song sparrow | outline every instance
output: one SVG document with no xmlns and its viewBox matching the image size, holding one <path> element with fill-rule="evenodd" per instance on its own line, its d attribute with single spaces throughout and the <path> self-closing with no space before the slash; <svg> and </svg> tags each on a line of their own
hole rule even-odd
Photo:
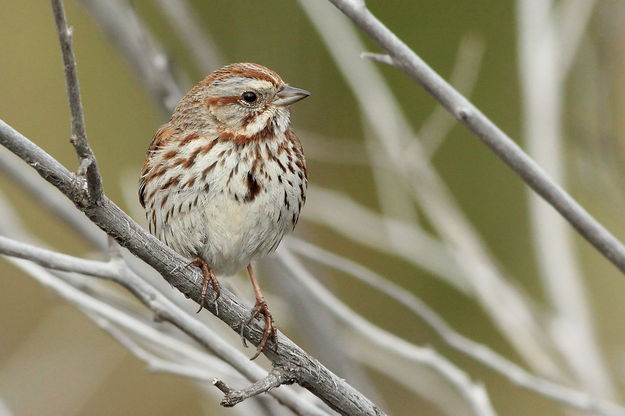
<svg viewBox="0 0 625 416">
<path fill-rule="evenodd" d="M 307 175 L 302 145 L 290 127 L 290 114 L 288 106 L 308 96 L 310 92 L 287 85 L 277 73 L 261 65 L 250 63 L 235 63 L 215 71 L 194 87 L 180 100 L 170 120 L 157 131 L 149 148 L 139 185 L 139 199 L 146 212 L 150 232 L 201 269 L 203 277 L 199 311 L 203 308 L 209 283 L 219 297 L 220 285 L 215 275 L 232 275 L 246 266 L 256 299 L 249 321 L 243 324 L 244 329 L 258 314 L 264 317 L 263 337 L 252 360 L 257 357 L 275 333 L 272 318 L 252 268 L 252 261 L 275 250 L 284 235 L 294 229 L 306 197 Z"/>
</svg>

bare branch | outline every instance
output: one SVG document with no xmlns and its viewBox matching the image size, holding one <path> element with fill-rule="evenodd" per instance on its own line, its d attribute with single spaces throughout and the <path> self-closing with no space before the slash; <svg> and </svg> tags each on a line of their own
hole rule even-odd
<svg viewBox="0 0 625 416">
<path fill-rule="evenodd" d="M 170 249 L 154 237 L 147 233 L 104 195 L 102 199 L 97 205 L 85 206 L 79 205 L 80 209 L 96 224 L 134 254 L 156 269 L 171 284 L 184 294 L 193 299 L 200 299 L 201 276 L 198 271 L 187 267 L 188 261 Z M 265 349 L 264 353 L 276 368 L 287 369 L 289 376 L 321 399 L 334 409 L 346 415 L 383 415 L 384 413 L 360 393 L 305 352 L 281 333 L 278 333 L 278 349 Z M 0 121 L 0 143 L 23 159 L 37 170 L 41 176 L 53 184 L 76 203 L 76 198 L 80 198 L 79 185 L 69 171 L 41 149 L 2 121 Z M 238 334 L 249 313 L 249 308 L 227 290 L 222 289 L 220 298 L 216 302 L 206 305 L 207 309 L 231 327 Z M 255 326 L 245 331 L 246 339 L 256 346 L 262 339 L 262 328 Z M 152 303 L 153 297 L 141 298 L 147 304 Z M 158 311 L 167 318 L 168 310 Z"/>
<path fill-rule="evenodd" d="M 571 60 L 577 50 L 583 29 L 592 9 L 592 0 L 569 1 L 562 4 L 562 12 L 580 24 L 565 31 L 561 26 L 563 17 L 555 12 L 556 2 L 550 0 L 539 2 L 519 0 L 517 4 L 517 17 L 518 65 L 523 107 L 523 139 L 528 152 L 559 184 L 566 184 L 566 151 L 567 143 L 564 130 L 565 104 L 565 83 Z M 530 227 L 540 278 L 553 310 L 550 322 L 550 336 L 579 384 L 593 393 L 612 398 L 617 397 L 616 391 L 601 353 L 595 332 L 592 313 L 579 262 L 573 234 L 562 217 L 535 193 L 528 188 Z"/>
<path fill-rule="evenodd" d="M 300 4 L 308 14 L 351 89 L 370 127 L 375 133 L 381 145 L 391 158 L 396 170 L 406 181 L 414 198 L 452 256 L 448 264 L 462 267 L 461 278 L 471 293 L 505 336 L 523 357 L 543 374 L 557 375 L 561 371 L 550 355 L 551 351 L 542 343 L 543 329 L 530 303 L 523 292 L 509 280 L 446 186 L 442 179 L 426 158 L 420 142 L 415 136 L 411 125 L 403 115 L 403 111 L 379 72 L 370 62 L 352 59 L 354 55 L 360 53 L 365 47 L 352 26 L 347 23 L 327 3 L 299 0 Z M 499 307 L 504 302 L 508 308 Z M 334 41 L 338 36 L 342 42 Z"/>
<path fill-rule="evenodd" d="M 51 0 L 52 8 L 62 52 L 67 93 L 71 115 L 71 124 L 72 136 L 71 141 L 77 154 L 80 165 L 78 174 L 87 178 L 89 203 L 96 203 L 103 196 L 102 182 L 94 155 L 87 141 L 84 118 L 75 61 L 72 46 L 72 31 L 67 25 L 62 0 Z"/>
<path fill-rule="evenodd" d="M 293 275 L 308 291 L 319 302 L 335 315 L 338 319 L 354 329 L 365 338 L 390 352 L 413 362 L 419 363 L 431 368 L 453 385 L 466 399 L 474 413 L 481 416 L 496 414 L 492 407 L 488 395 L 482 385 L 473 382 L 466 373 L 430 348 L 422 348 L 408 342 L 370 323 L 347 306 L 326 289 L 307 272 L 291 252 L 286 247 L 280 247 L 278 251 L 280 260 L 292 271 Z"/>
<path fill-rule="evenodd" d="M 0 253 L 6 255 L 20 258 L 32 261 L 44 267 L 62 271 L 75 272 L 108 279 L 115 273 L 109 264 L 97 261 L 86 260 L 35 247 L 31 245 L 18 242 L 0 235 Z"/>
<path fill-rule="evenodd" d="M 101 230 L 85 217 L 81 215 L 76 215 L 76 211 L 73 203 L 66 198 L 54 188 L 40 178 L 35 171 L 22 163 L 22 161 L 7 151 L 3 150 L 0 153 L 0 170 L 9 177 L 40 204 L 55 215 L 95 247 L 102 249 L 106 247 L 106 235 Z"/>
<path fill-rule="evenodd" d="M 476 342 L 455 331 L 444 319 L 420 299 L 413 294 L 365 267 L 346 258 L 337 255 L 314 245 L 290 236 L 287 246 L 301 255 L 342 271 L 387 295 L 403 305 L 429 325 L 448 345 L 474 359 L 506 378 L 512 383 L 563 404 L 567 406 L 605 416 L 625 416 L 625 408 L 612 403 L 601 400 L 587 393 L 578 391 L 531 374 L 518 365 L 498 354 L 487 346 Z"/>
<path fill-rule="evenodd" d="M 109 330 L 114 328 L 113 332 L 120 333 L 124 331 L 141 340 L 152 348 L 164 350 L 177 361 L 168 361 L 161 359 L 154 363 L 156 367 L 149 370 L 166 371 L 187 377 L 202 377 L 202 373 L 216 375 L 223 374 L 236 381 L 240 379 L 232 369 L 215 358 L 210 356 L 184 341 L 177 336 L 171 335 L 159 328 L 148 318 L 141 319 L 136 313 L 121 311 L 119 305 L 110 305 L 108 301 L 100 300 L 101 292 L 86 293 L 68 284 L 57 276 L 21 259 L 8 259 L 44 285 L 52 289 L 69 302 L 75 305 L 97 324 L 115 337 Z M 204 390 L 209 391 L 204 386 L 210 383 L 210 376 L 207 383 L 199 386 Z M 256 411 L 252 414 L 263 414 L 276 415 L 281 413 L 261 413 Z M 299 416 L 308 414 L 295 411 Z M 279 392 L 270 392 L 272 396 Z M 282 388 L 280 393 L 286 392 Z M 128 346 L 127 342 L 122 344 Z"/>
<path fill-rule="evenodd" d="M 108 263 L 85 260 L 18 242 L 4 237 L 0 237 L 0 254 L 26 259 L 44 267 L 69 272 L 75 272 L 116 281 L 126 287 L 155 313 L 158 318 L 171 323 L 182 330 L 207 348 L 250 380 L 254 381 L 265 377 L 266 372 L 240 352 L 225 342 L 215 333 L 196 319 L 190 316 L 143 280 L 125 267 L 124 263 L 118 260 Z M 148 339 L 151 343 L 164 345 L 168 337 L 152 329 L 143 328 L 130 317 L 122 318 L 119 311 L 94 299 L 87 299 L 85 294 L 73 292 L 62 283 L 54 279 L 43 281 L 55 289 L 62 288 L 59 293 L 70 300 L 77 302 L 118 325 L 125 326 L 135 334 Z M 325 413 L 304 402 L 291 391 L 281 389 L 272 393 L 277 399 L 298 414 L 304 414 L 321 416 Z M 195 358 L 195 362 L 204 362 L 203 358 L 184 347 L 177 341 L 168 340 L 176 344 L 171 349 Z"/>
<path fill-rule="evenodd" d="M 189 84 L 180 80 L 179 74 L 175 74 L 169 62 L 169 58 L 145 26 L 135 11 L 127 2 L 119 0 L 109 0 L 105 2 L 98 0 L 81 0 L 81 2 L 88 10 L 112 42 L 122 53 L 136 71 L 138 78 L 145 86 L 165 114 L 169 115 L 176 104 L 185 91 L 184 85 Z"/>
<path fill-rule="evenodd" d="M 625 246 L 596 220 L 553 180 L 510 138 L 472 104 L 445 81 L 422 60 L 404 43 L 368 10 L 364 4 L 356 5 L 353 1 L 341 0 L 329 0 L 375 41 L 392 57 L 397 66 L 441 103 L 452 115 L 480 139 L 533 189 L 555 208 L 579 233 L 620 270 L 625 273 Z"/>
<path fill-rule="evenodd" d="M 208 73 L 212 72 L 214 69 L 223 65 L 225 61 L 217 49 L 213 40 L 203 28 L 191 6 L 187 0 L 158 0 L 158 3 L 170 22 L 170 25 L 182 42 L 187 46 L 192 57 L 196 62 L 201 71 Z"/>
<path fill-rule="evenodd" d="M 270 389 L 278 387 L 284 384 L 288 384 L 294 382 L 288 376 L 278 369 L 274 369 L 264 378 L 241 390 L 232 390 L 226 383 L 219 379 L 214 379 L 212 384 L 225 394 L 223 399 L 220 404 L 225 407 L 232 407 L 247 399 L 269 391 Z"/>
</svg>

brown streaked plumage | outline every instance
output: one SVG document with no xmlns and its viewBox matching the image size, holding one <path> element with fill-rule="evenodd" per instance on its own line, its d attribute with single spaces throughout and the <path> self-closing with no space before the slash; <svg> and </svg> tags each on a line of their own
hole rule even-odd
<svg viewBox="0 0 625 416">
<path fill-rule="evenodd" d="M 209 285 L 213 287 L 218 298 L 220 287 L 216 275 L 231 275 L 246 267 L 257 299 L 247 326 L 258 314 L 264 318 L 263 337 L 252 359 L 257 357 L 275 333 L 273 320 L 254 274 L 251 262 L 275 250 L 284 235 L 295 227 L 306 197 L 307 176 L 305 160 L 301 143 L 290 127 L 289 105 L 308 96 L 309 92 L 288 86 L 276 72 L 257 64 L 238 63 L 216 70 L 195 86 L 180 100 L 169 121 L 157 131 L 149 147 L 139 186 L 139 199 L 146 212 L 150 231 L 174 250 L 187 257 L 202 271 L 203 279 L 201 290 L 200 310 L 204 304 Z"/>
</svg>

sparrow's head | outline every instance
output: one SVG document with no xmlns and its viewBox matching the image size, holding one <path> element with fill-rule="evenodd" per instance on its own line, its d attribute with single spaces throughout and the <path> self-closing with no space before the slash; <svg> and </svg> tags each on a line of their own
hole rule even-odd
<svg viewBox="0 0 625 416">
<path fill-rule="evenodd" d="M 174 119 L 177 113 L 189 113 L 189 106 L 194 107 L 193 117 L 205 118 L 196 122 L 200 123 L 205 122 L 213 125 L 223 131 L 223 135 L 241 138 L 250 137 L 261 134 L 266 130 L 286 131 L 289 125 L 290 117 L 288 106 L 310 95 L 307 91 L 287 85 L 277 73 L 263 66 L 252 63 L 235 63 L 214 71 L 189 92 L 181 101 L 174 114 Z"/>
</svg>

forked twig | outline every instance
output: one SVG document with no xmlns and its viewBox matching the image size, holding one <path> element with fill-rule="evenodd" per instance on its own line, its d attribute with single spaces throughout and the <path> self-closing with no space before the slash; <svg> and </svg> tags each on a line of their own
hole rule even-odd
<svg viewBox="0 0 625 416">
<path fill-rule="evenodd" d="M 225 407 L 232 407 L 241 402 L 247 399 L 266 392 L 281 385 L 293 383 L 295 381 L 291 379 L 285 373 L 277 369 L 274 369 L 264 378 L 240 390 L 232 390 L 225 382 L 220 379 L 214 379 L 212 384 L 225 394 L 220 404 Z"/>
<path fill-rule="evenodd" d="M 214 332 L 195 318 L 190 316 L 153 287 L 122 264 L 117 260 L 106 262 L 87 260 L 47 250 L 0 236 L 0 253 L 9 256 L 25 260 L 53 270 L 72 272 L 114 281 L 126 287 L 143 303 L 148 306 L 158 319 L 169 322 L 186 333 L 249 380 L 258 380 L 266 377 L 266 372 L 242 353 L 227 343 Z M 105 318 L 115 324 L 125 328 L 155 345 L 166 341 L 169 336 L 159 336 L 155 329 L 139 325 L 134 318 L 128 317 L 116 308 L 86 294 L 50 274 L 47 278 L 37 276 L 41 282 L 51 287 L 68 300 Z M 292 391 L 280 389 L 270 393 L 281 403 L 297 414 L 324 416 L 325 412 L 320 409 L 316 409 Z M 169 342 L 174 349 L 204 365 L 203 353 L 199 352 L 179 341 L 172 338 Z"/>
<path fill-rule="evenodd" d="M 312 296 L 338 319 L 352 328 L 368 340 L 393 354 L 432 369 L 442 376 L 447 382 L 451 383 L 466 400 L 476 416 L 492 416 L 496 415 L 485 388 L 480 384 L 473 381 L 464 371 L 430 348 L 422 347 L 410 343 L 369 322 L 352 310 L 326 289 L 304 269 L 302 265 L 289 249 L 283 246 L 279 248 L 280 260 L 291 272 L 294 278 L 298 280 L 306 290 Z"/>
<path fill-rule="evenodd" d="M 188 297 L 199 299 L 198 272 L 187 267 L 188 261 L 146 232 L 103 194 L 100 186 L 99 193 L 90 192 L 88 203 L 84 203 L 83 183 L 76 181 L 75 176 L 56 160 L 32 142 L 0 120 L 0 143 L 33 167 L 44 178 L 55 186 L 71 200 L 97 225 L 124 247 L 153 267 L 170 283 Z M 288 380 L 296 382 L 317 396 L 334 409 L 345 415 L 364 415 L 379 416 L 385 414 L 367 398 L 304 351 L 286 337 L 280 334 L 276 351 L 268 349 L 264 351 L 275 367 L 289 369 Z M 227 290 L 223 290 L 219 299 L 206 307 L 214 314 L 219 310 L 218 317 L 238 333 L 249 309 Z M 154 298 L 141 291 L 146 283 L 139 278 L 130 283 L 127 279 L 121 279 L 117 282 L 122 284 L 149 306 L 154 306 Z M 61 36 L 68 36 L 61 0 L 52 0 Z M 171 319 L 173 323 L 193 337 L 194 332 L 185 325 L 191 325 L 198 331 L 197 323 L 187 320 L 180 322 Z M 246 338 L 257 346 L 263 333 L 253 328 L 246 332 Z M 322 415 L 324 411 L 307 405 L 301 414 Z M 165 308 L 158 313 L 162 317 L 167 317 L 172 308 Z M 94 169 L 95 165 L 89 162 L 85 169 Z M 85 140 L 79 143 L 89 149 Z M 98 199 L 91 199 L 99 195 Z"/>
<path fill-rule="evenodd" d="M 71 141 L 77 154 L 80 163 L 78 174 L 86 178 L 88 188 L 87 203 L 96 203 L 103 195 L 102 182 L 94 154 L 88 143 L 87 139 L 82 105 L 75 60 L 72 45 L 72 31 L 67 25 L 63 4 L 61 0 L 51 0 L 51 4 L 57 29 L 63 59 L 66 87 L 71 116 L 71 126 L 72 134 Z"/>
<path fill-rule="evenodd" d="M 91 220 L 125 247 L 154 268 L 171 284 L 184 294 L 192 298 L 199 299 L 200 289 L 196 283 L 199 279 L 198 271 L 186 268 L 188 261 L 180 256 L 144 230 L 104 195 L 97 205 L 78 206 Z M 265 354 L 276 367 L 294 368 L 293 379 L 317 396 L 333 408 L 346 415 L 364 415 L 379 416 L 385 414 L 367 398 L 343 380 L 334 374 L 282 334 L 279 335 L 277 351 L 265 350 Z M 80 186 L 68 170 L 43 150 L 0 120 L 0 143 L 35 168 L 39 174 L 55 186 L 75 203 L 79 197 Z M 219 308 L 219 318 L 238 333 L 249 311 L 248 307 L 224 288 L 218 301 L 206 306 L 214 315 Z M 246 332 L 246 338 L 255 345 L 259 344 L 262 334 L 260 330 L 254 329 Z M 169 310 L 164 310 L 159 312 L 164 316 Z M 149 296 L 145 302 L 152 302 Z M 187 320 L 181 324 L 190 324 Z M 140 279 L 135 284 L 142 283 Z"/>
</svg>

